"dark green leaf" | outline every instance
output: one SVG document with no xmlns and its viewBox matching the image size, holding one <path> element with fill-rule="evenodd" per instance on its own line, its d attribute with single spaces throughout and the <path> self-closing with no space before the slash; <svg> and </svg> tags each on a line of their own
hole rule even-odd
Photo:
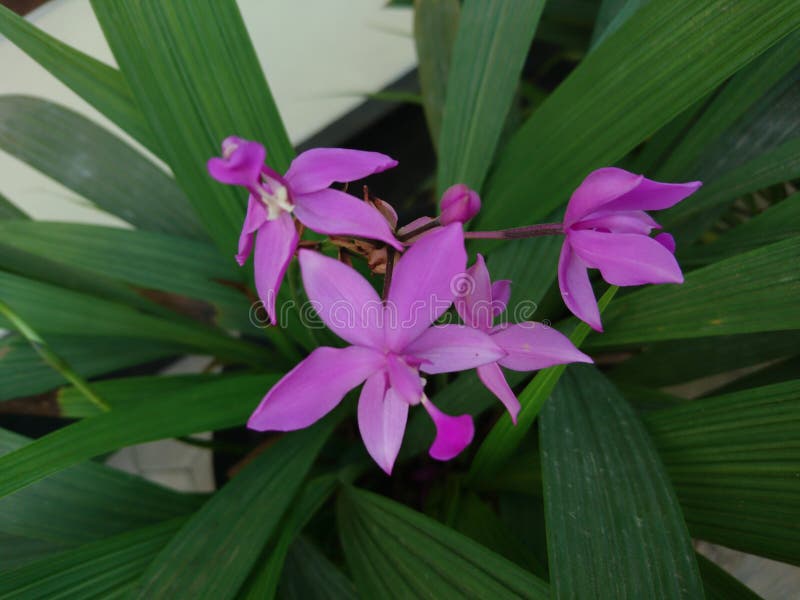
<svg viewBox="0 0 800 600">
<path fill-rule="evenodd" d="M 706 600 L 760 600 L 761 597 L 714 563 L 698 553 L 696 558 L 703 582 L 705 593 Z"/>
<path fill-rule="evenodd" d="M 234 597 L 264 545 L 278 524 L 336 422 L 336 417 L 329 418 L 313 428 L 287 434 L 259 455 L 208 501 L 187 523 L 156 557 L 138 582 L 131 596 L 139 598 L 185 597 L 221 600 Z"/>
<path fill-rule="evenodd" d="M 362 490 L 347 488 L 340 496 L 338 507 L 339 530 L 347 559 L 355 578 L 359 595 L 363 597 L 388 598 L 548 598 L 548 588 L 545 583 L 500 556 L 441 524 L 396 502 Z"/>
<path fill-rule="evenodd" d="M 464 183 L 475 189 L 480 190 L 492 159 L 519 81 L 520 74 L 544 6 L 544 0 L 517 0 L 486 3 L 482 0 L 466 0 L 462 9 L 447 84 L 447 90 L 439 143 L 439 164 L 437 186 L 439 195 L 451 184 Z"/>
<path fill-rule="evenodd" d="M 569 368 L 542 412 L 540 424 L 542 462 L 550 573 L 555 598 L 681 598 L 694 599 L 703 597 L 703 589 L 688 532 L 679 506 L 662 464 L 645 429 L 617 390 L 594 367 L 574 366 Z"/>
<path fill-rule="evenodd" d="M 761 388 L 748 389 L 737 393 L 698 400 L 646 415 L 645 421 L 669 473 L 693 536 L 747 552 L 794 564 L 800 564 L 800 477 L 800 445 L 797 440 L 797 431 L 800 424 L 800 379 Z"/>
<path fill-rule="evenodd" d="M 689 273 L 682 285 L 654 286 L 636 291 L 617 300 L 604 317 L 605 333 L 591 337 L 588 345 L 592 348 L 605 347 L 631 343 L 785 330 L 800 327 L 800 314 L 796 309 L 800 300 L 800 271 L 796 267 L 800 258 L 800 238 L 796 237 L 737 256 Z"/>
<path fill-rule="evenodd" d="M 233 252 L 242 222 L 245 195 L 241 191 L 213 182 L 206 170 L 206 161 L 219 153 L 221 140 L 231 135 L 257 140 L 266 146 L 271 165 L 282 172 L 294 154 L 238 9 L 234 0 L 198 0 L 189 4 L 146 0 L 135 3 L 93 1 L 92 6 L 123 74 L 130 85 L 139 107 L 150 125 L 164 158 L 211 236 L 225 255 Z"/>
<path fill-rule="evenodd" d="M 606 38 L 613 33 L 629 18 L 640 8 L 649 2 L 649 0 L 603 0 L 600 5 L 592 38 L 592 48 L 596 47 Z"/>
<path fill-rule="evenodd" d="M 4 598 L 27 600 L 35 598 L 67 598 L 71 600 L 115 597 L 129 590 L 155 553 L 159 551 L 178 530 L 184 519 L 178 519 L 112 537 L 79 547 L 11 571 L 0 572 L 0 594 Z"/>
<path fill-rule="evenodd" d="M 91 201 L 98 207 L 139 228 L 198 238 L 205 237 L 188 201 L 169 176 L 121 140 L 79 114 L 47 101 L 25 96 L 0 96 L 0 148 Z"/>
<path fill-rule="evenodd" d="M 353 584 L 317 549 L 315 545 L 301 536 L 296 539 L 289 551 L 280 585 L 278 596 L 281 600 L 353 600 L 357 598 Z"/>
<path fill-rule="evenodd" d="M 675 0 L 671 2 L 652 2 L 640 9 L 581 63 L 568 78 L 537 110 L 505 148 L 489 184 L 481 224 L 486 227 L 527 223 L 546 216 L 565 201 L 576 186 L 592 169 L 612 164 L 763 51 L 800 26 L 800 16 L 793 0 L 771 2 L 768 8 L 760 4 L 719 0 L 698 3 L 694 0 Z"/>
<path fill-rule="evenodd" d="M 148 125 L 135 104 L 128 84 L 118 71 L 101 62 L 66 45 L 37 28 L 5 7 L 0 6 L 0 32 L 48 71 L 121 128 L 158 155 L 158 151 Z"/>
<path fill-rule="evenodd" d="M 0 484 L 0 498 L 72 465 L 107 452 L 131 445 L 164 438 L 180 436 L 212 429 L 222 429 L 243 424 L 263 395 L 279 378 L 275 375 L 242 376 L 226 375 L 213 382 L 195 386 L 190 389 L 159 397 L 142 398 L 138 404 L 132 404 L 64 427 L 0 458 L 0 468 L 4 474 Z"/>
<path fill-rule="evenodd" d="M 13 219 L 26 220 L 30 218 L 25 213 L 9 200 L 0 193 L 0 219 Z"/>
<path fill-rule="evenodd" d="M 446 95 L 446 90 L 453 48 L 459 23 L 460 5 L 458 0 L 417 0 L 414 13 L 414 30 L 418 63 L 418 74 L 427 124 L 433 145 L 438 147 Z"/>
</svg>

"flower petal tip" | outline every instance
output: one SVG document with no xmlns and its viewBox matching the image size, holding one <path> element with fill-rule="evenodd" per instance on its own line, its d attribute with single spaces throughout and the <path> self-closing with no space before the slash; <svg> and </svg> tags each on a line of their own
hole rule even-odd
<svg viewBox="0 0 800 600">
<path fill-rule="evenodd" d="M 436 460 L 445 461 L 451 460 L 460 454 L 471 442 L 474 436 L 474 424 L 471 416 L 467 415 L 462 415 L 454 417 L 445 414 L 446 422 L 440 421 L 437 425 L 437 436 L 429 450 L 429 455 Z"/>
</svg>

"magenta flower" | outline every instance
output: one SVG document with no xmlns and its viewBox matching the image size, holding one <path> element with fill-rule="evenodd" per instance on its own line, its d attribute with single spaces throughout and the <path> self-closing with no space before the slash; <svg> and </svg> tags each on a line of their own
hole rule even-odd
<svg viewBox="0 0 800 600">
<path fill-rule="evenodd" d="M 249 419 L 248 427 L 261 431 L 270 430 L 288 431 L 307 427 L 332 410 L 350 390 L 365 382 L 358 403 L 359 428 L 368 452 L 382 469 L 390 474 L 401 444 L 410 405 L 422 404 L 436 425 L 437 435 L 429 451 L 432 457 L 441 460 L 453 458 L 471 442 L 474 432 L 473 420 L 467 414 L 455 417 L 441 413 L 424 394 L 420 372 L 432 374 L 470 369 L 499 360 L 505 354 L 488 334 L 480 330 L 460 325 L 431 326 L 452 304 L 454 297 L 451 282 L 465 271 L 466 257 L 461 224 L 454 224 L 429 233 L 413 245 L 396 264 L 385 305 L 367 280 L 349 266 L 311 250 L 300 249 L 299 258 L 305 290 L 319 315 L 328 327 L 351 346 L 343 348 L 319 347 L 273 386 Z"/>
<path fill-rule="evenodd" d="M 464 184 L 455 184 L 445 191 L 440 201 L 440 209 L 439 224 L 446 225 L 455 222 L 465 223 L 473 218 L 479 211 L 481 207 L 481 203 L 479 194 Z"/>
<path fill-rule="evenodd" d="M 488 333 L 493 341 L 506 353 L 496 361 L 478 366 L 477 371 L 480 380 L 505 406 L 515 424 L 521 406 L 506 380 L 501 367 L 517 371 L 534 371 L 555 365 L 576 362 L 592 363 L 592 359 L 577 349 L 568 338 L 559 332 L 540 323 L 530 321 L 514 324 L 507 323 L 493 326 L 494 319 L 505 311 L 510 296 L 511 284 L 510 280 L 499 280 L 492 283 L 482 255 L 478 254 L 475 264 L 467 271 L 467 293 L 456 298 L 455 305 L 459 315 L 466 325 Z"/>
<path fill-rule="evenodd" d="M 277 322 L 275 307 L 276 297 L 286 270 L 296 250 L 299 238 L 292 214 L 308 228 L 321 234 L 353 236 L 379 240 L 402 250 L 385 219 L 371 206 L 346 193 L 328 187 L 335 182 L 351 182 L 396 166 L 396 160 L 380 153 L 334 148 L 318 148 L 306 151 L 297 156 L 283 177 L 265 165 L 266 151 L 261 144 L 229 136 L 222 143 L 222 158 L 210 158 L 207 166 L 212 177 L 225 184 L 244 186 L 250 193 L 247 211 L 239 241 L 237 260 L 242 266 L 252 251 L 256 232 L 254 266 L 256 288 L 274 326 Z"/>
<path fill-rule="evenodd" d="M 651 238 L 650 233 L 661 226 L 643 211 L 666 209 L 676 204 L 696 191 L 702 184 L 698 182 L 674 184 L 656 182 L 618 168 L 603 168 L 590 173 L 573 194 L 568 204 L 563 224 L 566 237 L 559 260 L 558 272 L 561 294 L 567 306 L 575 315 L 598 331 L 602 331 L 599 309 L 588 276 L 587 268 L 598 268 L 604 280 L 616 286 L 630 286 L 651 283 L 683 283 L 683 274 L 674 256 L 675 244 L 671 235 L 663 233 Z"/>
</svg>

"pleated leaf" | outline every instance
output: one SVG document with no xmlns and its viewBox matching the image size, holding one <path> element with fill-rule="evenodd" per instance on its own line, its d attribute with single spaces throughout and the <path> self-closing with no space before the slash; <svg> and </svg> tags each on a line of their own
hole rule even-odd
<svg viewBox="0 0 800 600">
<path fill-rule="evenodd" d="M 548 586 L 533 575 L 466 537 L 425 516 L 391 500 L 359 489 L 348 488 L 341 494 L 338 505 L 339 531 L 347 558 L 360 596 L 382 598 L 548 598 Z"/>
<path fill-rule="evenodd" d="M 9 200 L 0 193 L 0 219 L 9 219 L 26 220 L 30 218 L 25 213 Z"/>
<path fill-rule="evenodd" d="M 323 553 L 310 541 L 302 536 L 296 539 L 289 551 L 280 585 L 278 596 L 281 600 L 353 600 L 357 598 L 353 584 Z"/>
<path fill-rule="evenodd" d="M 285 170 L 294 153 L 237 7 L 234 0 L 201 0 L 190 3 L 145 0 L 137 3 L 92 2 L 92 6 L 114 55 L 162 151 L 162 155 L 211 236 L 225 255 L 233 252 L 242 222 L 245 192 L 213 182 L 206 170 L 206 160 L 220 153 L 221 140 L 231 135 L 258 140 L 267 147 L 269 163 L 280 171 Z"/>
<path fill-rule="evenodd" d="M 612 164 L 755 57 L 800 26 L 800 15 L 793 0 L 772 2 L 767 9 L 761 4 L 720 0 L 699 3 L 694 0 L 676 0 L 671 2 L 651 2 L 639 10 L 582 62 L 533 114 L 504 149 L 488 185 L 486 201 L 480 224 L 485 227 L 535 222 L 566 201 L 573 190 L 592 169 Z"/>
<path fill-rule="evenodd" d="M 259 455 L 218 492 L 189 520 L 154 559 L 137 583 L 131 596 L 138 598 L 185 597 L 221 600 L 235 596 L 264 545 L 277 526 L 336 422 L 336 418 L 329 418 L 312 428 L 287 434 Z"/>
<path fill-rule="evenodd" d="M 694 599 L 705 597 L 687 528 L 665 470 L 644 427 L 619 393 L 594 367 L 572 366 L 542 411 L 540 423 L 540 438 L 551 584 L 556 598 L 681 598 Z"/>
</svg>

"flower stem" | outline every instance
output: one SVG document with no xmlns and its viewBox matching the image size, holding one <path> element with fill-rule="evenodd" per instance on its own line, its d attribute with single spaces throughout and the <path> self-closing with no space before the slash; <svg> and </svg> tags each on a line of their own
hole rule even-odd
<svg viewBox="0 0 800 600">
<path fill-rule="evenodd" d="M 494 231 L 479 231 L 465 232 L 465 239 L 520 239 L 551 235 L 564 235 L 563 227 L 561 223 L 547 223 L 545 224 L 526 226 Z"/>
<path fill-rule="evenodd" d="M 440 226 L 440 223 L 438 217 L 431 221 L 413 230 L 397 236 L 398 241 L 404 242 L 422 233 Z"/>
<path fill-rule="evenodd" d="M 392 277 L 396 253 L 394 248 L 388 246 L 386 247 L 387 255 L 386 269 L 382 294 L 382 301 L 386 302 L 390 288 Z"/>
</svg>

